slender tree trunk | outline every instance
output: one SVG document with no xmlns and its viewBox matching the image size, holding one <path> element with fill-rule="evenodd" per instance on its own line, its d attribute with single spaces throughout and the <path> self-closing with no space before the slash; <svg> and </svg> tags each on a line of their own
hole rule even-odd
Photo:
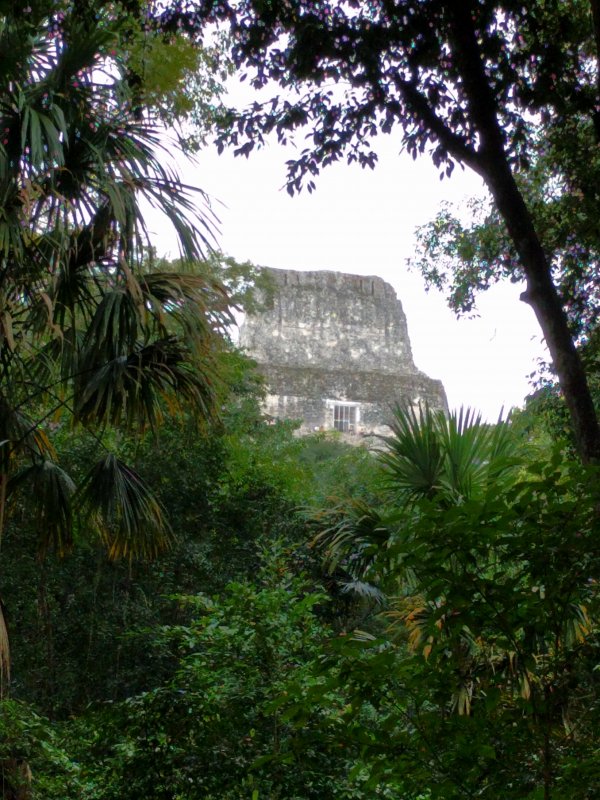
<svg viewBox="0 0 600 800">
<path fill-rule="evenodd" d="M 6 516 L 6 504 L 7 496 L 8 476 L 5 472 L 0 475 L 0 551 L 1 549 Z"/>
<path fill-rule="evenodd" d="M 578 449 L 584 462 L 600 461 L 600 430 L 594 405 L 589 389 L 585 372 L 568 326 L 567 317 L 552 279 L 550 266 L 538 238 L 529 212 L 524 200 L 506 163 L 490 159 L 487 170 L 486 181 L 519 255 L 527 280 L 527 289 L 522 297 L 533 309 L 546 341 L 558 379 L 570 413 Z"/>
<path fill-rule="evenodd" d="M 10 679 L 10 652 L 9 639 L 4 610 L 4 605 L 0 597 L 0 701 L 8 694 L 8 687 Z"/>
<path fill-rule="evenodd" d="M 45 557 L 41 557 L 38 587 L 37 605 L 39 621 L 39 630 L 42 641 L 43 640 L 46 652 L 46 663 L 45 665 L 47 669 L 44 690 L 48 698 L 53 702 L 56 696 L 57 679 L 54 646 L 54 635 L 51 610 L 48 599 L 47 582 L 47 565 Z"/>
<path fill-rule="evenodd" d="M 515 180 L 507 155 L 504 135 L 498 120 L 497 100 L 491 88 L 481 56 L 473 21 L 475 17 L 473 3 L 465 0 L 459 3 L 449 2 L 447 8 L 453 52 L 459 67 L 464 91 L 468 99 L 469 113 L 479 137 L 478 153 L 471 165 L 482 176 L 491 192 L 518 254 L 527 280 L 527 290 L 522 298 L 533 307 L 547 344 L 570 415 L 579 453 L 584 462 L 600 461 L 600 430 L 586 375 L 569 329 L 567 317 L 551 275 L 551 265 L 543 249 L 528 208 Z"/>
</svg>

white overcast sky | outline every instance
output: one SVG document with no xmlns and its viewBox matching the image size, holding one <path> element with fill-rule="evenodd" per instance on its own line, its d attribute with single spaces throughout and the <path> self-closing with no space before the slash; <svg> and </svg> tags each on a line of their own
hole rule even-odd
<svg viewBox="0 0 600 800">
<path fill-rule="evenodd" d="M 219 156 L 213 147 L 206 147 L 194 165 L 186 164 L 181 171 L 186 183 L 197 185 L 210 194 L 219 223 L 216 243 L 224 253 L 258 265 L 301 270 L 325 269 L 381 277 L 393 285 L 407 315 L 409 333 L 416 365 L 431 377 L 443 380 L 451 408 L 467 404 L 483 412 L 486 418 L 495 421 L 502 407 L 520 406 L 530 389 L 528 378 L 546 352 L 532 310 L 518 299 L 523 287 L 507 284 L 496 287 L 479 297 L 477 319 L 457 319 L 437 292 L 426 293 L 421 276 L 408 271 L 406 261 L 415 251 L 415 228 L 431 220 L 445 199 L 458 204 L 475 195 L 484 196 L 479 179 L 472 173 L 456 168 L 453 177 L 442 181 L 426 155 L 416 161 L 399 152 L 399 143 L 391 134 L 378 139 L 379 165 L 372 171 L 340 163 L 326 168 L 317 179 L 317 192 L 290 197 L 285 190 L 285 162 L 291 152 L 275 144 L 251 154 L 248 159 L 226 152 Z M 160 254 L 177 255 L 174 241 L 162 224 L 151 220 Z"/>
</svg>

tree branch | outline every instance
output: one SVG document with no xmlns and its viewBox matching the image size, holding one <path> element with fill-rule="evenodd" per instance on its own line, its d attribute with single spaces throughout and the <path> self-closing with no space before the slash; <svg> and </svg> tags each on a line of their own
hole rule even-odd
<svg viewBox="0 0 600 800">
<path fill-rule="evenodd" d="M 397 78 L 395 82 L 405 101 L 417 118 L 430 130 L 451 156 L 461 163 L 465 164 L 483 176 L 482 167 L 478 153 L 465 142 L 464 138 L 453 132 L 435 112 L 426 98 L 421 94 L 413 83 Z"/>
</svg>

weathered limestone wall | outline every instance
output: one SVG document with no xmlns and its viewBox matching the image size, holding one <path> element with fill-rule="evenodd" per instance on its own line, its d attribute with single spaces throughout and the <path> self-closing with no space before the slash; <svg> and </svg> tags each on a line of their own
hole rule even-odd
<svg viewBox="0 0 600 800">
<path fill-rule="evenodd" d="M 433 381 L 423 374 L 416 371 L 412 374 L 400 375 L 370 371 L 352 373 L 341 370 L 323 370 L 316 368 L 297 368 L 261 364 L 260 367 L 266 378 L 269 391 L 265 410 L 274 417 L 302 419 L 307 430 L 324 428 L 328 430 L 333 428 L 333 406 L 336 401 L 360 404 L 360 428 L 379 433 L 379 427 L 389 418 L 391 409 L 397 404 L 427 404 L 433 408 L 446 408 L 444 389 L 440 381 Z"/>
<path fill-rule="evenodd" d="M 364 277 L 328 271 L 308 272 L 268 269 L 275 287 L 272 307 L 244 327 L 242 334 L 242 343 L 259 363 L 300 366 L 318 366 L 322 368 L 347 370 L 351 366 L 369 370 L 394 373 L 415 371 L 404 313 L 392 287 L 377 276 Z"/>
<path fill-rule="evenodd" d="M 307 272 L 267 269 L 275 290 L 267 310 L 247 317 L 240 333 L 240 343 L 257 362 L 266 379 L 269 390 L 265 411 L 275 417 L 302 419 L 302 432 L 334 429 L 334 405 L 346 403 L 356 407 L 356 422 L 352 426 L 353 435 L 385 432 L 393 405 L 427 403 L 433 408 L 447 409 L 446 397 L 441 382 L 430 379 L 414 366 L 404 312 L 393 288 L 379 277 L 365 277 L 333 272 Z"/>
</svg>

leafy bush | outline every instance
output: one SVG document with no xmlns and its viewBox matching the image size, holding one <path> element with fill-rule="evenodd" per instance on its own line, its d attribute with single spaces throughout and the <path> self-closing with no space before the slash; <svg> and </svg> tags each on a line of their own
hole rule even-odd
<svg viewBox="0 0 600 800">
<path fill-rule="evenodd" d="M 301 730 L 290 724 L 281 705 L 290 691 L 307 692 L 322 682 L 315 670 L 331 632 L 314 613 L 315 607 L 328 601 L 324 594 L 312 591 L 304 579 L 290 573 L 280 552 L 268 557 L 255 582 L 233 582 L 220 597 L 212 598 L 202 595 L 178 599 L 194 610 L 191 624 L 165 627 L 154 635 L 155 646 L 169 646 L 177 653 L 178 664 L 171 679 L 143 694 L 132 697 L 103 714 L 87 728 L 98 731 L 85 746 L 93 784 L 103 788 L 89 798 L 163 800 L 177 798 L 191 800 L 237 800 L 241 797 L 295 800 L 318 800 L 366 797 L 360 788 L 361 779 L 347 777 L 357 760 L 357 748 L 348 750 L 337 736 L 344 703 L 341 692 L 329 693 L 304 716 Z"/>
</svg>

